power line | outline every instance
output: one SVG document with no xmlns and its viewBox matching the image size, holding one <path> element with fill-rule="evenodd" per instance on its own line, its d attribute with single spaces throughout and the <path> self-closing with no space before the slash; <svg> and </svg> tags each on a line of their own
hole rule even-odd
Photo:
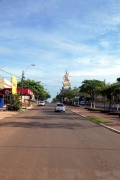
<svg viewBox="0 0 120 180">
<path fill-rule="evenodd" d="M 2 71 L 13 76 L 13 75 L 18 77 L 18 76 L 6 71 L 2 69 L 0 69 L 0 71 Z"/>
<path fill-rule="evenodd" d="M 2 78 L 12 78 L 10 77 L 6 77 L 0 76 Z"/>
</svg>

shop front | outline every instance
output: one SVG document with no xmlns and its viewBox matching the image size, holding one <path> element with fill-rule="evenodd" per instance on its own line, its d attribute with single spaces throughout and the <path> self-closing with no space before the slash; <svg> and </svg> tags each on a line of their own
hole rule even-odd
<svg viewBox="0 0 120 180">
<path fill-rule="evenodd" d="M 30 89 L 26 88 L 17 88 L 17 93 L 19 93 L 21 97 L 22 103 L 23 105 L 28 106 L 30 105 L 30 99 L 32 98 L 33 94 L 33 93 Z M 1 108 L 8 105 L 9 103 L 10 105 L 10 100 L 12 92 L 12 88 L 3 88 L 5 89 L 1 89 L 0 92 L 0 100 L 1 98 L 0 103 L 0 108 Z"/>
</svg>

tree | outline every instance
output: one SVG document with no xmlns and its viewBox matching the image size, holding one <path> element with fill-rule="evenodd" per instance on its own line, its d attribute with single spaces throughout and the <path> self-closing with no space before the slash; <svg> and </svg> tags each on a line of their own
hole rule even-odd
<svg viewBox="0 0 120 180">
<path fill-rule="evenodd" d="M 42 99 L 40 100 L 46 100 L 51 97 L 49 93 L 49 91 L 48 93 L 46 89 L 44 89 L 42 95 L 41 95 L 38 97 Z"/>
<path fill-rule="evenodd" d="M 120 76 L 118 79 L 117 77 L 117 82 L 120 82 Z"/>
<path fill-rule="evenodd" d="M 46 89 L 44 89 L 44 87 L 39 83 L 41 82 L 37 82 L 33 80 L 27 79 L 28 80 L 24 80 L 23 83 L 23 88 L 28 88 L 33 91 L 34 95 L 35 95 L 35 99 L 39 100 L 37 99 L 45 100 L 49 98 L 50 98 L 50 96 L 49 91 L 48 93 Z M 18 87 L 21 88 L 22 87 L 22 83 L 20 82 L 18 82 Z"/>
<path fill-rule="evenodd" d="M 102 91 L 100 91 L 105 85 L 103 81 L 92 79 L 94 80 L 85 80 L 83 81 L 81 86 L 79 88 L 81 93 L 86 93 L 90 96 L 91 100 L 91 107 L 94 107 L 95 109 L 95 100 L 100 93 Z"/>
<path fill-rule="evenodd" d="M 60 94 L 57 94 L 55 98 L 52 99 L 52 102 L 55 103 L 60 101 Z"/>
<path fill-rule="evenodd" d="M 8 106 L 8 110 L 13 111 L 17 111 L 21 109 L 22 109 L 22 104 L 20 98 L 20 94 L 15 94 L 14 96 L 11 92 L 10 94 L 10 103 L 9 101 L 10 105 Z"/>
<path fill-rule="evenodd" d="M 64 97 L 65 97 L 70 100 L 74 98 L 75 94 L 74 96 L 73 90 L 69 90 L 64 92 L 63 93 Z"/>
<path fill-rule="evenodd" d="M 67 98 L 67 100 L 71 103 L 73 103 L 74 99 L 75 101 L 75 96 L 78 96 L 79 98 L 80 93 L 79 92 L 79 88 L 75 87 L 71 90 L 67 90 L 63 92 L 62 93 L 63 97 L 66 98 Z"/>
<path fill-rule="evenodd" d="M 53 103 L 57 103 L 59 100 L 57 98 L 53 98 L 52 101 Z"/>
<path fill-rule="evenodd" d="M 120 101 L 120 84 L 111 84 L 113 85 L 108 85 L 104 87 L 101 91 L 101 95 L 103 95 L 103 97 L 104 97 L 108 100 L 109 104 L 109 111 L 111 108 L 111 106 L 114 100 L 115 103 L 119 103 Z"/>
</svg>

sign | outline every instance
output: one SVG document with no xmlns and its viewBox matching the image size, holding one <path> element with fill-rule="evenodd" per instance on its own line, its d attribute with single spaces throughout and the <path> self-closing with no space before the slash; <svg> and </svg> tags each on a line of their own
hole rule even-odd
<svg viewBox="0 0 120 180">
<path fill-rule="evenodd" d="M 10 90 L 5 90 L 5 94 L 8 95 L 10 94 Z"/>
<path fill-rule="evenodd" d="M 17 94 L 17 80 L 16 76 L 12 76 L 12 94 Z"/>
</svg>

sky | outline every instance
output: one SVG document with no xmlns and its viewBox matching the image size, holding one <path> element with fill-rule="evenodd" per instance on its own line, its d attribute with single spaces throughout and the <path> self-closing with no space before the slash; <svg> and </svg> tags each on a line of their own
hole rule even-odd
<svg viewBox="0 0 120 180">
<path fill-rule="evenodd" d="M 51 99 L 55 97 L 62 87 L 63 77 L 67 69 L 71 77 L 71 88 L 79 87 L 84 79 L 95 79 L 111 83 L 116 82 L 116 80 L 120 75 L 120 0 L 108 0 L 110 1 L 102 0 L 68 0 L 70 1 L 61 0 L 0 0 L 0 69 L 4 70 L 17 76 L 19 82 L 21 79 L 22 71 L 25 71 L 25 79 L 29 79 L 41 82 L 51 95 Z M 0 78 L 3 77 L 10 80 L 12 76 L 0 70 Z M 35 66 L 30 65 L 35 63 Z"/>
</svg>

